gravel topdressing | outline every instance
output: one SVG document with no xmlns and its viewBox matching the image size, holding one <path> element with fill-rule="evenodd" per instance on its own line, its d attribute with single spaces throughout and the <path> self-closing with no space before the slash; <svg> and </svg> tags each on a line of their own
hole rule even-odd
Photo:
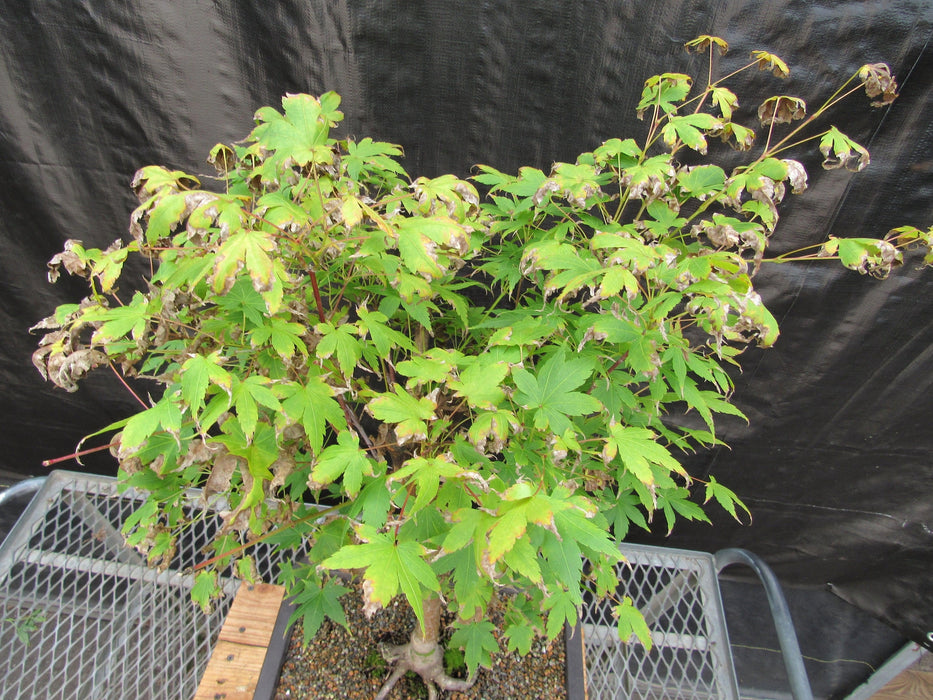
<svg viewBox="0 0 933 700">
<path fill-rule="evenodd" d="M 396 598 L 388 608 L 379 611 L 368 620 L 363 616 L 361 594 L 355 590 L 343 598 L 350 632 L 327 620 L 307 648 L 302 649 L 303 631 L 299 622 L 292 630 L 286 657 L 275 695 L 276 700 L 305 699 L 372 700 L 391 671 L 379 655 L 378 643 L 403 644 L 407 641 L 416 619 L 404 599 Z M 530 653 L 524 657 L 511 653 L 495 654 L 493 669 L 480 669 L 477 681 L 470 691 L 449 693 L 440 690 L 439 697 L 460 700 L 479 698 L 485 700 L 566 699 L 565 674 L 565 646 L 561 635 L 548 645 L 542 640 L 536 640 Z M 390 700 L 407 700 L 427 697 L 427 690 L 421 680 L 409 673 L 398 682 L 390 696 Z M 490 605 L 490 619 L 496 626 L 502 622 L 501 605 Z M 500 648 L 505 649 L 505 642 L 500 639 Z"/>
</svg>

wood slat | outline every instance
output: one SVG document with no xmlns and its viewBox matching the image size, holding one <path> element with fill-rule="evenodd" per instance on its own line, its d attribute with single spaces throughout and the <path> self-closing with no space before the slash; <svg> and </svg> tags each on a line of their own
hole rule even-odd
<svg viewBox="0 0 933 700">
<path fill-rule="evenodd" d="M 194 700 L 252 700 L 254 695 L 259 675 L 267 650 L 262 647 L 218 641 L 207 668 L 198 687 Z"/>
<path fill-rule="evenodd" d="M 239 589 L 219 635 L 220 640 L 249 645 L 267 647 L 271 638 L 278 611 L 284 595 L 284 587 L 268 584 L 244 585 Z"/>
<path fill-rule="evenodd" d="M 268 584 L 244 585 L 239 589 L 219 635 L 218 640 L 195 696 L 195 700 L 252 700 L 266 654 L 280 606 L 284 597 L 284 587 Z"/>
<path fill-rule="evenodd" d="M 933 700 L 933 672 L 925 671 L 919 671 L 910 669 L 903 672 L 887 684 L 877 693 L 873 696 L 871 700 L 904 700 L 908 698 L 919 700 Z"/>
</svg>

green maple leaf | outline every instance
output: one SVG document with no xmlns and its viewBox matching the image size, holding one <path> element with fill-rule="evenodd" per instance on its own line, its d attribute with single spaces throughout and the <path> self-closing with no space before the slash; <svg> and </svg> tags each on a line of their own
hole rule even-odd
<svg viewBox="0 0 933 700">
<path fill-rule="evenodd" d="M 645 219 L 643 223 L 657 238 L 666 238 L 673 232 L 677 231 L 686 223 L 686 219 L 679 217 L 677 212 L 673 210 L 665 203 L 659 200 L 657 200 L 648 204 L 647 208 L 648 212 L 654 220 L 649 219 Z"/>
<path fill-rule="evenodd" d="M 204 398 L 211 384 L 218 386 L 230 397 L 232 390 L 232 378 L 230 373 L 222 367 L 223 359 L 218 350 L 207 356 L 197 354 L 186 360 L 182 366 L 180 381 L 182 399 L 188 404 L 191 415 L 197 420 L 200 412 L 204 406 Z M 201 430 L 206 430 L 211 425 L 201 426 Z"/>
<path fill-rule="evenodd" d="M 633 300 L 640 290 L 638 280 L 630 271 L 621 266 L 612 266 L 605 272 L 599 288 L 599 296 L 604 299 L 615 297 L 624 289 L 628 298 Z"/>
<path fill-rule="evenodd" d="M 666 114 L 676 113 L 677 108 L 675 103 L 682 101 L 690 91 L 693 79 L 688 75 L 676 73 L 665 73 L 660 75 L 652 76 L 646 80 L 641 99 L 637 107 L 638 118 L 642 118 L 644 111 L 657 106 Z"/>
<path fill-rule="evenodd" d="M 561 539 L 547 530 L 542 545 L 542 551 L 548 563 L 547 571 L 556 577 L 559 582 L 568 588 L 570 592 L 574 592 L 576 603 L 582 602 L 579 591 L 583 568 L 583 561 L 581 552 L 576 543 L 570 539 Z"/>
<path fill-rule="evenodd" d="M 668 146 L 674 146 L 678 140 L 688 147 L 701 153 L 706 153 L 707 143 L 703 131 L 721 129 L 723 124 L 712 115 L 705 113 L 697 113 L 678 116 L 671 116 L 668 121 L 661 130 L 661 134 L 664 141 Z"/>
<path fill-rule="evenodd" d="M 371 461 L 360 447 L 358 438 L 348 431 L 341 431 L 338 435 L 337 444 L 330 445 L 322 450 L 316 460 L 311 473 L 311 479 L 318 484 L 325 485 L 333 482 L 342 476 L 344 489 L 350 497 L 355 497 L 359 494 L 363 475 L 373 475 Z"/>
<path fill-rule="evenodd" d="M 581 206 L 585 204 L 586 200 L 600 192 L 600 185 L 606 183 L 606 178 L 598 173 L 593 165 L 584 163 L 573 164 L 563 163 L 558 163 L 554 168 L 552 176 L 559 186 L 561 192 L 566 199 Z"/>
<path fill-rule="evenodd" d="M 264 422 L 259 423 L 251 439 L 247 438 L 237 420 L 224 421 L 222 428 L 224 434 L 213 439 L 226 445 L 230 453 L 242 457 L 247 460 L 249 472 L 254 478 L 254 491 L 250 494 L 253 504 L 263 498 L 262 480 L 271 480 L 273 476 L 269 468 L 279 458 L 279 446 L 275 430 L 272 426 Z M 244 503 L 241 507 L 248 505 Z"/>
<path fill-rule="evenodd" d="M 736 510 L 736 504 L 750 517 L 750 513 L 748 509 L 745 505 L 732 490 L 718 483 L 714 477 L 710 475 L 708 484 L 706 486 L 704 503 L 708 502 L 711 498 L 715 498 L 719 505 L 740 523 L 741 519 Z"/>
<path fill-rule="evenodd" d="M 306 329 L 301 323 L 290 322 L 280 318 L 272 318 L 266 323 L 253 330 L 250 334 L 250 344 L 254 348 L 265 343 L 270 343 L 275 351 L 284 359 L 290 359 L 297 350 L 302 356 L 308 356 L 307 347 L 301 337 Z"/>
<path fill-rule="evenodd" d="M 506 565 L 515 572 L 525 577 L 535 584 L 541 583 L 543 579 L 536 549 L 531 544 L 527 538 L 522 537 L 515 540 L 510 550 L 505 553 L 502 558 Z"/>
<path fill-rule="evenodd" d="M 492 516 L 485 512 L 471 508 L 460 508 L 452 514 L 453 524 L 442 544 L 442 549 L 449 553 L 458 551 L 474 540 L 483 540 L 486 532 L 492 524 Z"/>
<path fill-rule="evenodd" d="M 427 397 L 419 398 L 411 395 L 402 387 L 395 385 L 393 391 L 379 394 L 368 403 L 367 409 L 376 419 L 389 423 L 395 424 L 396 437 L 400 443 L 413 439 L 419 440 L 425 438 L 427 431 L 427 425 L 425 421 L 435 419 L 436 402 Z"/>
<path fill-rule="evenodd" d="M 522 482 L 512 486 L 502 494 L 503 500 L 499 507 L 497 516 L 490 527 L 488 541 L 488 555 L 491 562 L 495 562 L 515 547 L 518 541 L 525 536 L 529 523 L 547 528 L 553 528 L 555 513 L 574 506 L 564 497 L 555 497 L 542 493 L 536 493 L 528 482 Z"/>
<path fill-rule="evenodd" d="M 579 603 L 570 592 L 560 590 L 556 591 L 549 591 L 549 595 L 543 602 L 543 609 L 548 611 L 545 632 L 549 640 L 554 639 L 563 630 L 564 624 L 575 625 L 577 620 L 577 607 Z"/>
<path fill-rule="evenodd" d="M 465 253 L 468 245 L 465 229 L 450 217 L 434 216 L 432 217 L 415 217 L 402 219 L 397 223 L 398 249 L 403 263 L 411 272 L 421 276 L 428 280 L 440 278 L 449 265 L 449 253 Z"/>
<path fill-rule="evenodd" d="M 450 378 L 453 372 L 464 357 L 459 351 L 440 348 L 432 348 L 426 351 L 424 355 L 412 357 L 412 359 L 403 361 L 397 364 L 397 371 L 410 379 L 406 384 L 407 387 L 415 386 L 427 383 L 446 383 Z"/>
<path fill-rule="evenodd" d="M 625 176 L 629 178 L 633 186 L 648 183 L 653 179 L 657 180 L 664 181 L 667 177 L 672 168 L 670 154 L 661 154 L 647 159 L 642 162 L 624 169 Z"/>
<path fill-rule="evenodd" d="M 200 182 L 195 178 L 181 171 L 171 171 L 161 166 L 145 166 L 138 172 L 134 186 L 139 190 L 141 194 L 154 195 L 162 193 L 178 191 L 180 189 L 189 189 L 199 186 Z"/>
<path fill-rule="evenodd" d="M 643 153 L 642 149 L 638 145 L 634 139 L 630 138 L 623 140 L 617 138 L 613 138 L 606 141 L 593 151 L 593 155 L 596 162 L 601 164 L 610 163 L 614 165 L 624 162 L 628 164 L 634 164 Z"/>
<path fill-rule="evenodd" d="M 554 517 L 556 527 L 562 538 L 566 540 L 572 540 L 594 554 L 602 554 L 617 562 L 622 558 L 614 541 L 607 531 L 605 527 L 600 527 L 580 509 L 574 507 L 555 512 Z"/>
<path fill-rule="evenodd" d="M 641 612 L 634 606 L 631 598 L 625 597 L 621 603 L 613 608 L 614 612 L 618 619 L 617 631 L 620 639 L 627 642 L 634 636 L 638 638 L 647 650 L 651 650 L 653 643 L 650 631 Z"/>
<path fill-rule="evenodd" d="M 524 166 L 519 169 L 518 177 L 506 176 L 506 180 L 498 182 L 498 189 L 516 196 L 529 198 L 526 204 L 531 205 L 530 198 L 537 193 L 547 180 L 547 176 L 540 169 Z M 494 169 L 484 166 L 484 170 L 487 176 L 496 177 Z"/>
<path fill-rule="evenodd" d="M 614 504 L 604 513 L 612 524 L 614 537 L 619 541 L 623 540 L 629 532 L 630 523 L 633 523 L 645 531 L 651 531 L 644 514 L 639 508 L 640 501 L 636 495 L 630 491 L 621 491 L 616 497 L 607 491 L 603 498 L 603 502 Z"/>
<path fill-rule="evenodd" d="M 115 340 L 129 333 L 137 340 L 146 330 L 150 315 L 149 309 L 150 303 L 140 292 L 136 292 L 129 304 L 112 308 L 98 307 L 91 307 L 82 315 L 81 319 L 90 322 L 104 322 L 93 334 L 93 343 L 103 343 L 109 340 Z"/>
<path fill-rule="evenodd" d="M 165 395 L 153 406 L 131 417 L 124 426 L 121 436 L 121 446 L 127 449 L 135 448 L 145 442 L 160 428 L 176 436 L 181 429 L 182 419 L 182 412 L 171 396 Z"/>
<path fill-rule="evenodd" d="M 655 483 L 652 465 L 657 465 L 669 471 L 684 474 L 683 468 L 664 446 L 657 442 L 657 436 L 653 431 L 643 428 L 625 426 L 615 423 L 610 423 L 609 428 L 610 434 L 606 439 L 602 453 L 604 462 L 608 464 L 618 455 L 626 469 L 642 483 L 650 486 Z"/>
<path fill-rule="evenodd" d="M 450 646 L 463 648 L 468 669 L 468 673 L 472 676 L 477 670 L 479 666 L 491 667 L 492 663 L 491 654 L 499 651 L 499 646 L 494 635 L 495 626 L 488 620 L 463 624 L 456 629 L 449 641 Z"/>
<path fill-rule="evenodd" d="M 519 539 L 525 536 L 527 529 L 528 512 L 527 514 L 528 503 L 524 503 L 507 511 L 497 519 L 490 531 L 489 542 L 489 558 L 492 563 L 496 562 L 502 555 L 511 550 Z"/>
<path fill-rule="evenodd" d="M 261 215 L 264 220 L 279 228 L 295 231 L 309 225 L 311 221 L 311 214 L 291 199 L 289 189 L 265 193 L 256 201 L 257 214 Z"/>
<path fill-rule="evenodd" d="M 149 211 L 146 232 L 146 243 L 155 245 L 159 240 L 168 238 L 179 223 L 186 209 L 186 202 L 187 194 L 174 192 L 157 195 L 154 199 L 149 201 L 154 203 Z"/>
<path fill-rule="evenodd" d="M 211 600 L 220 595 L 220 588 L 218 582 L 218 571 L 204 570 L 197 573 L 195 577 L 195 582 L 191 589 L 190 594 L 192 601 L 198 604 L 202 611 L 206 614 L 211 612 L 212 606 Z"/>
<path fill-rule="evenodd" d="M 376 173 L 384 177 L 386 172 L 404 175 L 405 171 L 395 158 L 403 155 L 402 149 L 393 144 L 382 142 L 376 142 L 367 137 L 358 142 L 348 141 L 346 154 L 342 159 L 347 169 L 347 173 L 352 180 L 358 180 L 361 173 Z"/>
<path fill-rule="evenodd" d="M 357 363 L 362 355 L 362 346 L 355 334 L 356 326 L 347 324 L 335 326 L 329 322 L 317 323 L 315 329 L 322 337 L 315 349 L 316 356 L 324 360 L 335 355 L 341 372 L 347 377 L 351 376 Z"/>
<path fill-rule="evenodd" d="M 369 584 L 367 594 L 369 601 L 385 608 L 400 591 L 406 596 L 423 630 L 424 624 L 423 599 L 424 595 L 441 590 L 438 580 L 430 566 L 423 560 L 427 550 L 419 543 L 412 541 L 397 541 L 369 526 L 361 525 L 356 528 L 358 534 L 366 543 L 358 545 L 346 545 L 320 564 L 325 569 L 348 569 L 365 568 L 364 579 Z"/>
<path fill-rule="evenodd" d="M 225 325 L 237 325 L 246 328 L 262 326 L 265 322 L 266 305 L 261 295 L 254 289 L 249 281 L 244 278 L 237 281 L 227 293 L 217 298 L 216 302 L 218 306 L 226 312 Z"/>
<path fill-rule="evenodd" d="M 233 376 L 232 402 L 235 407 L 239 424 L 247 440 L 251 439 L 258 421 L 260 405 L 278 412 L 282 407 L 278 399 L 268 386 L 269 381 L 266 377 L 259 375 L 251 375 L 242 380 Z"/>
<path fill-rule="evenodd" d="M 500 446 L 504 444 L 509 435 L 510 426 L 518 427 L 518 422 L 513 413 L 502 410 L 492 412 L 485 412 L 477 415 L 469 429 L 469 440 L 475 445 L 484 445 L 491 440 L 493 444 L 493 450 L 498 451 Z"/>
<path fill-rule="evenodd" d="M 456 603 L 458 616 L 461 621 L 469 621 L 484 612 L 492 596 L 492 584 L 489 578 L 481 575 L 477 563 L 480 556 L 476 551 L 476 547 L 468 547 L 442 557 L 435 565 L 435 569 L 440 575 L 449 571 L 453 571 L 454 593 L 453 599 Z"/>
<path fill-rule="evenodd" d="M 368 525 L 375 527 L 381 527 L 386 523 L 388 512 L 391 506 L 391 493 L 386 483 L 386 477 L 382 475 L 372 479 L 363 487 L 361 492 L 348 509 L 348 517 L 356 518 Z"/>
<path fill-rule="evenodd" d="M 525 656 L 530 652 L 532 644 L 535 638 L 535 629 L 531 625 L 522 623 L 514 623 L 507 626 L 504 631 L 504 635 L 507 640 L 507 651 L 512 652 L 516 652 L 521 656 Z"/>
<path fill-rule="evenodd" d="M 359 316 L 358 326 L 363 333 L 368 333 L 379 354 L 384 357 L 388 356 L 391 350 L 395 348 L 402 348 L 413 352 L 414 346 L 410 339 L 405 335 L 387 325 L 389 318 L 381 312 L 360 308 L 357 312 Z"/>
<path fill-rule="evenodd" d="M 321 586 L 309 582 L 300 593 L 290 600 L 297 606 L 289 621 L 289 625 L 298 620 L 302 621 L 304 640 L 305 645 L 309 644 L 320 628 L 326 618 L 330 618 L 349 631 L 348 624 L 339 598 L 350 591 L 350 589 L 332 581 L 327 581 Z"/>
<path fill-rule="evenodd" d="M 474 187 L 470 184 L 451 174 L 447 174 L 434 178 L 420 177 L 413 184 L 416 196 L 419 202 L 419 210 L 423 213 L 428 214 L 440 210 L 446 211 L 459 220 L 463 220 L 472 207 L 478 206 L 479 196 Z"/>
<path fill-rule="evenodd" d="M 738 106 L 738 98 L 732 91 L 724 87 L 712 87 L 710 91 L 711 100 L 720 110 L 724 119 L 727 121 L 731 120 L 733 114 L 734 108 Z"/>
<path fill-rule="evenodd" d="M 328 423 L 339 431 L 346 428 L 346 420 L 342 409 L 334 398 L 334 391 L 320 376 L 310 373 L 304 386 L 294 383 L 283 386 L 284 395 L 282 407 L 289 419 L 301 423 L 313 453 L 317 454 L 321 451 L 326 429 Z"/>
<path fill-rule="evenodd" d="M 509 371 L 508 363 L 499 361 L 488 355 L 480 355 L 460 373 L 459 381 L 453 381 L 449 383 L 450 387 L 455 390 L 456 395 L 467 399 L 468 404 L 474 408 L 494 410 L 504 398 L 505 394 L 502 388 L 502 383 Z"/>
<path fill-rule="evenodd" d="M 705 165 L 696 167 L 688 172 L 679 172 L 677 178 L 680 185 L 685 191 L 693 197 L 700 197 L 720 191 L 725 186 L 726 176 L 722 168 L 714 165 Z"/>
<path fill-rule="evenodd" d="M 405 462 L 401 468 L 392 473 L 390 481 L 400 481 L 411 478 L 409 482 L 416 484 L 417 495 L 413 503 L 408 508 L 408 514 L 413 515 L 432 502 L 437 494 L 441 480 L 455 478 L 462 475 L 464 471 L 459 465 L 438 457 L 431 458 L 413 457 Z"/>
<path fill-rule="evenodd" d="M 549 428 L 555 434 L 562 434 L 572 426 L 568 417 L 598 412 L 603 405 L 593 397 L 574 390 L 585 382 L 592 374 L 592 363 L 583 358 L 566 359 L 566 351 L 562 348 L 539 367 L 536 375 L 522 368 L 512 372 L 518 391 L 515 396 L 517 402 L 526 408 L 534 411 L 534 426 L 541 430 Z"/>
</svg>

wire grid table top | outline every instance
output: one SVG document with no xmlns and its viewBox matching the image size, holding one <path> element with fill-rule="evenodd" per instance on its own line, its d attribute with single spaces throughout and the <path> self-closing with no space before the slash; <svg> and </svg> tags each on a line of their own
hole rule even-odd
<svg viewBox="0 0 933 700">
<path fill-rule="evenodd" d="M 191 513 L 196 515 L 180 540 L 170 566 L 161 572 L 148 566 L 144 557 L 125 545 L 120 530 L 126 518 L 142 504 L 141 496 L 131 491 L 118 493 L 116 479 L 60 471 L 52 473 L 0 548 L 0 698 L 122 699 L 137 698 L 176 700 L 194 695 L 240 581 L 222 578 L 223 596 L 206 615 L 189 600 L 194 577 L 186 571 L 208 556 L 201 551 L 222 524 L 218 514 L 198 508 L 196 491 L 189 495 Z M 254 556 L 260 578 L 271 581 L 277 562 L 271 548 L 260 545 Z"/>
<path fill-rule="evenodd" d="M 620 583 L 618 598 L 629 597 L 644 616 L 651 632 L 652 646 L 650 651 L 635 637 L 620 641 L 610 603 L 591 602 L 583 606 L 581 617 L 588 698 L 601 700 L 612 698 L 705 700 L 709 698 L 735 699 L 738 693 L 713 554 L 633 544 L 623 544 L 620 549 L 626 560 L 617 565 Z"/>
</svg>

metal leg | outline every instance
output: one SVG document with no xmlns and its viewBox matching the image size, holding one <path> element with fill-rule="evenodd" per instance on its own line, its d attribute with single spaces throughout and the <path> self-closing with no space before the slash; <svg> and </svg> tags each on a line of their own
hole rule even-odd
<svg viewBox="0 0 933 700">
<path fill-rule="evenodd" d="M 773 572 L 761 558 L 747 550 L 732 548 L 721 550 L 714 555 L 718 572 L 733 564 L 743 564 L 752 568 L 763 584 L 776 628 L 781 649 L 794 700 L 813 700 L 812 693 L 790 613 L 779 582 Z"/>
</svg>

